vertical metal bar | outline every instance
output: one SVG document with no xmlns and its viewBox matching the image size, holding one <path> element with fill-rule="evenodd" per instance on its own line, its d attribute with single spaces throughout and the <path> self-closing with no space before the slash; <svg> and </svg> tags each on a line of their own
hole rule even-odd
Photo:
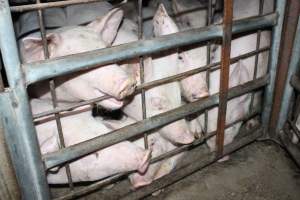
<svg viewBox="0 0 300 200">
<path fill-rule="evenodd" d="M 9 5 L 7 0 L 0 0 L 0 47 L 9 84 L 11 91 L 9 102 L 1 102 L 11 107 L 10 112 L 1 113 L 6 116 L 1 116 L 5 130 L 5 135 L 12 160 L 16 173 L 18 182 L 22 193 L 22 198 L 30 200 L 35 199 L 50 199 L 49 188 L 47 182 L 43 163 L 35 129 L 33 124 L 33 120 L 26 91 L 24 84 L 24 78 L 22 72 L 16 41 Z M 4 104 L 0 106 L 4 108 Z"/>
<path fill-rule="evenodd" d="M 254 71 L 253 75 L 252 80 L 256 80 L 257 78 L 257 70 L 258 66 L 259 54 L 256 54 L 255 57 L 255 62 Z M 260 47 L 261 34 L 261 30 L 258 30 L 257 33 L 256 49 L 257 51 Z M 249 110 L 251 111 L 253 110 L 254 98 L 256 93 L 254 92 L 252 92 L 251 95 L 250 106 Z M 259 15 L 260 17 L 263 13 L 263 10 L 264 0 L 260 0 L 259 9 Z"/>
<path fill-rule="evenodd" d="M 288 109 L 290 104 L 293 92 L 293 89 L 290 84 L 289 80 L 291 79 L 292 75 L 296 73 L 297 70 L 299 70 L 300 64 L 300 17 L 298 12 L 298 23 L 296 31 L 296 36 L 294 42 L 294 46 L 292 52 L 292 56 L 290 62 L 289 68 L 288 69 L 287 80 L 285 83 L 285 85 L 282 97 L 281 108 L 279 114 L 278 122 L 276 128 L 277 132 L 278 131 L 282 129 L 284 124 L 287 120 Z M 300 1 L 299 4 L 300 6 Z"/>
<path fill-rule="evenodd" d="M 232 0 L 224 0 L 224 8 L 223 31 L 222 49 L 221 60 L 220 77 L 219 106 L 218 114 L 217 129 L 217 137 L 216 142 L 217 150 L 216 152 L 218 157 L 223 155 L 223 151 L 224 141 L 224 137 L 226 118 L 227 101 L 228 91 L 229 79 L 230 57 L 231 46 L 232 28 L 233 8 L 233 4 Z"/>
<path fill-rule="evenodd" d="M 43 50 L 45 59 L 49 59 L 49 53 L 47 39 L 46 32 L 44 24 L 44 20 L 42 8 L 37 11 L 38 15 L 38 20 L 41 34 L 43 45 Z M 65 144 L 62 127 L 59 113 L 55 113 L 54 115 L 58 132 L 60 144 L 60 148 L 65 148 Z M 56 108 L 57 106 L 57 101 L 55 89 L 55 83 L 53 79 L 49 81 L 49 83 L 53 108 Z M 66 164 L 65 167 L 66 172 L 69 186 L 72 191 L 74 188 L 73 184 L 72 177 L 69 164 Z M 40 0 L 36 0 L 36 3 L 39 4 L 40 2 Z"/>
<path fill-rule="evenodd" d="M 1 199 L 7 199 L 16 200 L 21 199 L 21 196 L 19 188 L 17 182 L 12 163 L 8 152 L 7 145 L 4 134 L 4 129 L 2 123 L 0 119 L 0 170 L 0 195 Z M 2 79 L 2 75 L 0 74 L 0 93 L 5 91 L 4 90 L 4 84 Z M 2 66 L 1 55 L 0 58 L 0 72 L 2 71 Z M 1 114 L 0 117 L 1 119 Z"/>
<path fill-rule="evenodd" d="M 275 89 L 274 98 L 270 123 L 270 130 L 276 130 L 276 132 L 283 128 L 283 124 L 285 123 L 287 119 L 288 109 L 292 94 L 292 88 L 289 84 L 289 81 L 293 73 L 296 73 L 296 67 L 297 63 L 293 63 L 298 61 L 291 57 L 293 52 L 293 57 L 297 50 L 297 39 L 294 40 L 297 30 L 297 24 L 299 25 L 298 18 L 299 20 L 300 4 L 300 0 L 292 0 L 287 4 L 284 25 L 284 29 L 283 34 L 282 45 L 280 53 L 280 58 L 278 66 Z M 291 69 L 289 69 L 289 63 L 290 65 Z M 294 44 L 294 49 L 292 48 Z"/>
<path fill-rule="evenodd" d="M 273 27 L 272 32 L 272 44 L 269 59 L 269 69 L 268 69 L 270 76 L 270 84 L 265 88 L 264 97 L 264 104 L 263 109 L 264 107 L 262 118 L 262 123 L 265 129 L 265 132 L 269 131 L 270 120 L 274 94 L 275 84 L 275 79 L 278 62 L 279 58 L 279 54 L 281 39 L 282 30 L 283 24 L 285 7 L 286 3 L 286 0 L 276 0 L 276 11 L 279 15 L 277 23 L 277 25 Z M 270 137 L 274 137 L 275 135 L 275 130 L 271 132 Z"/>
<path fill-rule="evenodd" d="M 211 25 L 212 21 L 212 0 L 209 0 L 208 4 L 207 13 L 207 26 Z M 205 64 L 209 65 L 211 62 L 211 43 L 209 40 L 207 43 L 207 63 Z M 208 115 L 208 110 L 205 110 L 204 117 L 204 134 L 207 134 Z M 206 79 L 207 87 L 209 90 L 210 86 L 210 71 L 209 68 L 206 72 Z"/>
<path fill-rule="evenodd" d="M 138 0 L 138 38 L 140 40 L 144 39 L 143 38 L 143 7 L 142 9 L 143 4 L 143 0 Z M 145 93 L 145 89 L 142 89 L 141 92 L 142 113 L 143 119 L 147 119 L 146 106 L 145 100 L 146 102 Z M 140 73 L 140 81 L 142 85 L 144 82 L 144 61 L 143 56 L 141 56 L 139 57 Z M 144 143 L 145 149 L 148 149 L 148 137 L 146 132 L 144 135 Z"/>
</svg>

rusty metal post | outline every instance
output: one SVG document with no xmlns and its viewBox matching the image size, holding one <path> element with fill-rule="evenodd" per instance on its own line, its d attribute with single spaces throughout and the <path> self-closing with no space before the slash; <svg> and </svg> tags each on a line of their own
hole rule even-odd
<svg viewBox="0 0 300 200">
<path fill-rule="evenodd" d="M 282 45 L 278 67 L 276 81 L 274 98 L 270 123 L 270 130 L 275 130 L 277 132 L 284 127 L 282 121 L 284 117 L 286 122 L 286 117 L 281 116 L 279 120 L 279 114 L 282 107 L 281 103 L 283 99 L 285 84 L 287 80 L 287 76 L 289 68 L 289 65 L 293 47 L 295 35 L 297 27 L 298 20 L 300 9 L 300 0 L 290 0 L 287 5 L 283 32 Z M 284 114 L 287 115 L 287 113 Z M 287 103 L 289 102 L 284 102 Z"/>
<path fill-rule="evenodd" d="M 229 75 L 230 61 L 231 40 L 232 34 L 232 27 L 233 9 L 233 5 L 232 0 L 224 0 L 224 12 L 223 31 L 222 52 L 221 59 L 220 78 L 220 82 L 219 103 L 220 101 L 218 114 L 217 131 L 217 137 L 216 141 L 217 151 L 217 156 L 222 156 L 223 152 L 224 140 L 224 136 L 226 121 L 227 98 L 228 94 Z"/>
</svg>

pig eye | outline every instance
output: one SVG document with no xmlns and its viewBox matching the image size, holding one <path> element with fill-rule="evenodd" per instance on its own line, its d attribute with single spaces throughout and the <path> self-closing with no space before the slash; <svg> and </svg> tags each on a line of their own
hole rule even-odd
<svg viewBox="0 0 300 200">
<path fill-rule="evenodd" d="M 178 56 L 179 60 L 182 60 L 183 59 L 182 56 Z"/>
</svg>

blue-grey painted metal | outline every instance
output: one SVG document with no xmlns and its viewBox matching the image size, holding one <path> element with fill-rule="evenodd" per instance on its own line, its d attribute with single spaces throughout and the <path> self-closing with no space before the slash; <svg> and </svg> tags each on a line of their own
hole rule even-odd
<svg viewBox="0 0 300 200">
<path fill-rule="evenodd" d="M 26 82 L 28 84 L 53 77 L 70 73 L 84 69 L 89 69 L 97 66 L 119 61 L 126 59 L 144 55 L 177 47 L 196 43 L 222 37 L 222 25 L 212 25 L 210 26 L 191 30 L 161 37 L 150 40 L 144 40 L 110 48 L 97 50 L 86 53 L 68 56 L 61 58 L 54 59 L 28 64 L 24 64 L 23 68 L 25 72 Z M 233 28 L 232 32 L 235 34 L 248 31 L 266 28 L 275 25 L 277 21 L 277 14 L 270 14 L 264 16 L 245 19 L 234 22 Z"/>
<path fill-rule="evenodd" d="M 268 131 L 269 124 L 270 120 L 271 112 L 273 101 L 276 74 L 279 57 L 279 52 L 280 48 L 281 38 L 283 26 L 284 15 L 286 4 L 286 0 L 276 0 L 276 11 L 279 15 L 277 22 L 277 25 L 273 27 L 272 34 L 272 44 L 269 59 L 269 68 L 270 80 L 270 84 L 266 87 L 264 95 L 264 108 L 262 118 L 262 123 L 265 129 L 265 131 Z"/>
<path fill-rule="evenodd" d="M 290 84 L 290 81 L 292 77 L 292 75 L 296 73 L 300 66 L 300 17 L 299 15 L 295 39 L 294 40 L 294 44 L 293 48 L 292 55 L 289 65 L 289 69 L 285 86 L 284 90 L 283 99 L 281 103 L 281 107 L 279 115 L 279 119 L 276 127 L 276 131 L 278 131 L 282 129 L 285 122 L 287 121 L 289 105 L 290 104 L 293 92 L 293 88 Z"/>
<path fill-rule="evenodd" d="M 1 93 L 0 103 L 1 101 L 1 118 L 5 131 L 5 135 L 10 153 L 22 194 L 22 199 L 26 199 L 30 200 L 37 199 L 49 199 L 50 197 L 48 185 L 46 179 L 44 167 L 42 160 L 35 129 L 32 120 L 32 115 L 30 109 L 20 63 L 10 10 L 7 0 L 0 0 L 0 47 L 10 88 L 10 91 L 5 93 Z"/>
</svg>

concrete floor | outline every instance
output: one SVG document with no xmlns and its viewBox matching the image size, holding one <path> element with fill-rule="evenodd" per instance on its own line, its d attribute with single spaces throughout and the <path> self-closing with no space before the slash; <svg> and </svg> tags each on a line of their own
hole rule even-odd
<svg viewBox="0 0 300 200">
<path fill-rule="evenodd" d="M 300 171 L 282 148 L 272 143 L 266 142 L 256 142 L 232 154 L 230 160 L 222 163 L 216 163 L 195 173 L 188 177 L 166 188 L 156 196 L 149 196 L 144 199 L 148 200 L 199 200 L 197 199 L 206 200 L 300 200 Z M 104 191 L 98 192 L 85 197 L 81 197 L 82 200 L 107 199 L 115 199 L 116 192 L 111 193 L 110 189 L 105 189 Z M 123 187 L 128 187 L 129 183 L 125 183 Z"/>
<path fill-rule="evenodd" d="M 230 160 L 222 163 L 216 163 L 209 167 L 197 172 L 190 176 L 163 190 L 158 196 L 145 198 L 148 200 L 179 200 L 183 199 L 188 200 L 268 200 L 300 200 L 300 169 L 296 167 L 294 163 L 280 147 L 270 143 L 256 142 L 237 152 L 232 155 Z"/>
</svg>

